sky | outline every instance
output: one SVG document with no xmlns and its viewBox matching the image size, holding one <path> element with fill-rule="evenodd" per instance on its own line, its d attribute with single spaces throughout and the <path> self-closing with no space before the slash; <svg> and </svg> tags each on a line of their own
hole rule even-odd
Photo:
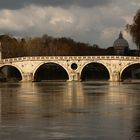
<svg viewBox="0 0 140 140">
<path fill-rule="evenodd" d="M 140 7 L 140 0 L 4 0 L 0 0 L 0 34 L 10 34 L 17 37 L 32 37 L 41 36 L 45 34 L 56 37 L 68 37 L 73 39 L 77 41 L 88 43 L 92 45 L 97 43 L 100 47 L 105 48 L 112 46 L 114 41 L 118 38 L 119 32 L 122 31 L 125 39 L 129 42 L 130 48 L 134 49 L 137 47 L 132 42 L 130 35 L 126 32 L 125 28 L 126 24 L 132 24 L 133 18 L 137 11 Z"/>
</svg>

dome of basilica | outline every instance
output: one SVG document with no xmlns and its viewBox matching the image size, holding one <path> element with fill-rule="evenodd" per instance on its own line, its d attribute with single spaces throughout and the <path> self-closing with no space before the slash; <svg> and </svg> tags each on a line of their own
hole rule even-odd
<svg viewBox="0 0 140 140">
<path fill-rule="evenodd" d="M 129 45 L 127 41 L 127 39 L 126 41 L 123 37 L 123 35 L 120 31 L 119 38 L 118 39 L 114 41 L 113 47 L 116 49 L 126 49 L 124 48 L 129 47 Z"/>
</svg>

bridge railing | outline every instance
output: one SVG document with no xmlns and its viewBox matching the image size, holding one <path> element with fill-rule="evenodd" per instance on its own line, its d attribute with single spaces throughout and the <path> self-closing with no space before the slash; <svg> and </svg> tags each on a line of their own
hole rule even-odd
<svg viewBox="0 0 140 140">
<path fill-rule="evenodd" d="M 20 57 L 14 58 L 2 59 L 0 62 L 3 63 L 9 63 L 23 61 L 36 61 L 34 60 L 38 61 L 53 60 L 57 60 L 61 61 L 65 60 L 69 61 L 70 60 L 127 60 L 125 61 L 130 60 L 128 61 L 140 60 L 140 57 L 132 56 L 31 56 L 27 57 Z"/>
</svg>

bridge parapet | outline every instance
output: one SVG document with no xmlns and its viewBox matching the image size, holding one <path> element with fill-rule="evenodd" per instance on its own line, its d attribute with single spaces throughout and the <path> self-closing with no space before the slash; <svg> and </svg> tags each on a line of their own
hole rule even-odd
<svg viewBox="0 0 140 140">
<path fill-rule="evenodd" d="M 34 57 L 28 56 L 30 57 L 19 57 L 15 58 L 1 59 L 0 63 L 8 63 L 12 62 L 27 61 L 40 61 L 51 60 L 64 61 L 77 60 L 81 61 L 79 60 L 121 60 L 126 61 L 130 60 L 128 61 L 140 60 L 140 57 L 130 56 L 32 56 Z"/>
</svg>

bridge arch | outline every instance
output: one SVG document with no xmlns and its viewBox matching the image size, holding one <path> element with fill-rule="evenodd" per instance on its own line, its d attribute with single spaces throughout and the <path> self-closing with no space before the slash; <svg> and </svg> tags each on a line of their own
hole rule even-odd
<svg viewBox="0 0 140 140">
<path fill-rule="evenodd" d="M 79 74 L 80 72 L 80 76 L 81 80 L 85 79 L 83 77 L 83 73 L 88 66 L 93 65 L 96 67 L 97 65 L 98 69 L 100 66 L 103 70 L 104 68 L 105 73 L 106 71 L 107 76 L 106 80 L 107 78 L 109 81 L 110 77 L 110 69 L 106 66 L 107 65 L 101 62 L 95 61 L 89 61 L 91 62 L 86 62 L 81 68 Z"/>
<path fill-rule="evenodd" d="M 70 75 L 69 77 L 69 72 L 67 68 L 62 64 L 58 62 L 50 61 L 48 62 L 42 62 L 36 66 L 36 67 L 33 71 L 33 80 L 37 81 L 36 80 L 36 75 L 41 67 L 46 65 L 47 68 L 47 65 L 51 65 L 51 64 L 58 67 L 63 71 L 65 75 L 67 75 L 66 81 L 67 80 L 69 80 Z"/>
<path fill-rule="evenodd" d="M 15 79 L 14 81 L 21 81 L 23 79 L 23 72 L 20 67 L 20 68 L 16 65 L 15 64 L 4 64 L 0 66 L 0 73 L 2 73 L 2 69 L 6 68 L 7 67 L 9 69 L 7 72 L 9 72 L 6 74 L 11 73 L 12 76 L 15 76 L 15 77 L 12 77 L 13 79 Z M 16 77 L 18 80 L 16 80 Z M 14 72 L 13 71 L 14 71 Z M 13 72 L 13 73 L 12 73 Z M 17 77 L 16 76 L 17 76 Z"/>
<path fill-rule="evenodd" d="M 122 81 L 123 80 L 131 78 L 133 79 L 133 73 L 134 69 L 137 70 L 135 69 L 139 69 L 140 72 L 140 62 L 132 62 L 127 64 L 121 69 L 120 73 L 120 77 Z M 124 77 L 127 75 L 127 78 Z M 140 80 L 140 77 L 139 78 Z"/>
</svg>

